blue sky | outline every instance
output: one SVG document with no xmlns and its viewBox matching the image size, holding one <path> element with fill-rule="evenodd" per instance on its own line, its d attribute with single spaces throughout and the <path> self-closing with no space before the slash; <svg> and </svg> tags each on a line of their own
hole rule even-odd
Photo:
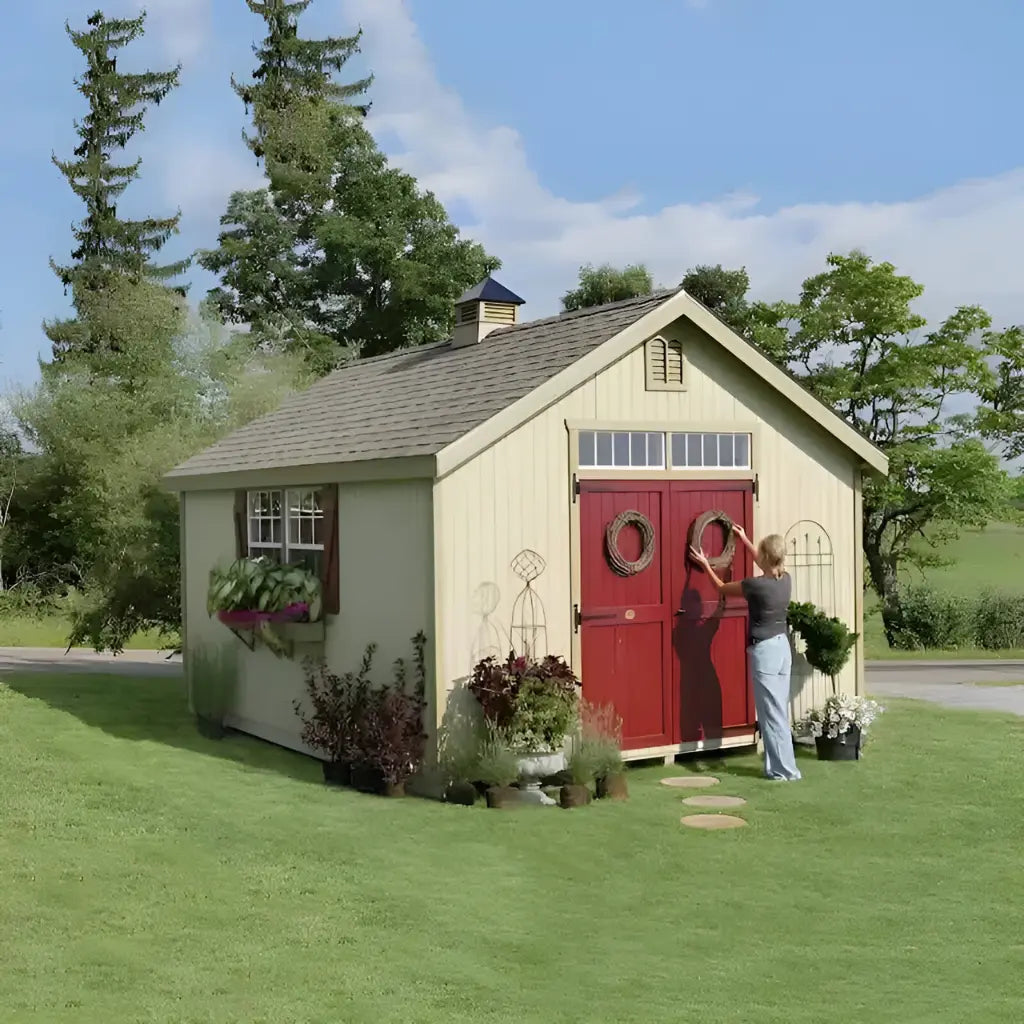
<svg viewBox="0 0 1024 1024">
<path fill-rule="evenodd" d="M 583 261 L 647 261 L 660 283 L 673 284 L 696 261 L 748 266 L 758 295 L 786 296 L 833 251 L 859 246 L 913 274 L 928 287 L 921 308 L 939 317 L 959 303 L 981 302 L 1003 323 L 1024 321 L 1024 283 L 1018 251 L 1024 232 L 1024 139 L 1013 127 L 1019 119 L 1018 48 L 1024 33 L 1024 6 L 1019 0 L 822 2 L 818 0 L 533 0 L 314 0 L 303 25 L 307 34 L 366 30 L 362 64 L 375 72 L 373 127 L 384 149 L 444 200 L 457 223 L 503 259 L 502 281 L 528 299 L 527 315 L 548 315 Z M 66 259 L 79 206 L 48 157 L 69 154 L 81 103 L 71 81 L 80 69 L 62 23 L 82 24 L 98 0 L 53 0 L 8 11 L 0 58 L 0 381 L 17 384 L 35 379 L 37 355 L 47 350 L 39 322 L 68 308 L 47 259 Z M 241 0 L 149 0 L 150 34 L 122 63 L 157 66 L 181 60 L 184 84 L 153 115 L 140 145 L 144 176 L 122 203 L 129 213 L 184 211 L 182 235 L 166 249 L 169 258 L 212 244 L 229 191 L 259 183 L 260 171 L 241 143 L 245 113 L 227 83 L 231 73 L 245 75 L 261 25 Z M 194 296 L 201 296 L 212 281 L 198 270 L 192 275 Z M 108 14 L 136 11 L 133 0 L 110 0 Z"/>
</svg>

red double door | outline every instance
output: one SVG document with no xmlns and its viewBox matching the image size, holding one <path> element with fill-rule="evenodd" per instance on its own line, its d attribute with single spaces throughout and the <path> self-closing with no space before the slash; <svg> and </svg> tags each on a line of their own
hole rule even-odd
<svg viewBox="0 0 1024 1024">
<path fill-rule="evenodd" d="M 751 732 L 755 718 L 746 654 L 747 607 L 742 597 L 721 601 L 706 574 L 686 556 L 693 522 L 706 511 L 721 510 L 749 532 L 752 516 L 752 484 L 748 481 L 724 482 L 582 482 L 580 486 L 580 557 L 581 599 L 576 623 L 581 633 L 583 695 L 596 704 L 612 703 L 623 720 L 624 748 L 633 750 L 696 741 L 714 741 L 730 735 Z M 618 575 L 609 565 L 606 542 L 606 528 L 619 513 L 630 510 L 643 513 L 654 527 L 654 558 L 649 567 L 631 576 Z M 618 551 L 628 560 L 638 559 L 642 543 L 639 531 L 628 525 L 619 534 Z M 704 532 L 703 547 L 709 557 L 721 553 L 727 539 L 724 529 L 715 522 Z M 729 580 L 749 575 L 753 565 L 748 551 L 739 544 Z"/>
</svg>

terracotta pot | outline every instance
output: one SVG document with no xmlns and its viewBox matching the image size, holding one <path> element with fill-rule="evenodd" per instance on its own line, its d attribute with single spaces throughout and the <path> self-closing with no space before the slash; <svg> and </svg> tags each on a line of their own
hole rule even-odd
<svg viewBox="0 0 1024 1024">
<path fill-rule="evenodd" d="M 323 776 L 325 784 L 336 786 L 351 786 L 352 765 L 344 761 L 323 761 L 322 766 Z"/>
<path fill-rule="evenodd" d="M 520 803 L 520 794 L 518 790 L 512 787 L 490 787 L 486 793 L 486 800 L 488 808 L 497 809 L 510 809 L 516 806 Z"/>
<path fill-rule="evenodd" d="M 596 785 L 597 797 L 601 799 L 607 799 L 624 800 L 628 798 L 628 785 L 625 773 L 617 773 L 597 779 Z"/>
<path fill-rule="evenodd" d="M 447 787 L 445 793 L 445 802 L 467 806 L 473 806 L 476 802 L 478 794 L 475 784 L 463 781 L 453 781 Z"/>
<path fill-rule="evenodd" d="M 383 775 L 379 769 L 369 765 L 353 765 L 351 772 L 351 783 L 359 792 L 378 794 L 382 793 L 385 785 Z"/>
<path fill-rule="evenodd" d="M 383 785 L 382 793 L 385 797 L 394 798 L 400 798 L 405 796 L 405 785 L 404 781 L 391 783 L 385 781 Z"/>
<path fill-rule="evenodd" d="M 591 798 L 589 790 L 586 786 L 575 784 L 570 784 L 562 787 L 560 791 L 560 806 L 566 809 L 585 806 L 590 802 Z"/>
</svg>

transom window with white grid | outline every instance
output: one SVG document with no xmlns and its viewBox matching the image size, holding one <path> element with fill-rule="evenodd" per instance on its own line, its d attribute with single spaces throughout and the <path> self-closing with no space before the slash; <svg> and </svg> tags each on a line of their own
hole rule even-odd
<svg viewBox="0 0 1024 1024">
<path fill-rule="evenodd" d="M 750 433 L 696 432 L 604 431 L 584 430 L 578 433 L 578 459 L 580 469 L 638 470 L 751 469 L 751 437 Z"/>
<path fill-rule="evenodd" d="M 249 554 L 253 557 L 265 556 L 286 564 L 302 564 L 317 576 L 321 574 L 326 537 L 326 525 L 321 491 L 316 487 L 250 491 L 247 495 L 248 542 Z"/>
</svg>

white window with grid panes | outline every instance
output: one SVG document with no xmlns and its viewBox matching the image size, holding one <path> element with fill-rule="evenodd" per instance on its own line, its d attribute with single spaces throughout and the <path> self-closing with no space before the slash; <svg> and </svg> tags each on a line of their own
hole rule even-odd
<svg viewBox="0 0 1024 1024">
<path fill-rule="evenodd" d="M 751 466 L 751 437 L 749 433 L 688 432 L 670 434 L 670 456 L 673 469 L 736 469 L 749 470 Z"/>
<path fill-rule="evenodd" d="M 578 457 L 580 468 L 627 470 L 665 469 L 665 433 L 640 431 L 580 431 Z"/>
<path fill-rule="evenodd" d="M 301 564 L 317 576 L 322 573 L 326 534 L 326 526 L 321 489 L 314 487 L 248 491 L 247 496 L 248 547 L 251 557 L 267 557 L 284 564 Z"/>
</svg>

